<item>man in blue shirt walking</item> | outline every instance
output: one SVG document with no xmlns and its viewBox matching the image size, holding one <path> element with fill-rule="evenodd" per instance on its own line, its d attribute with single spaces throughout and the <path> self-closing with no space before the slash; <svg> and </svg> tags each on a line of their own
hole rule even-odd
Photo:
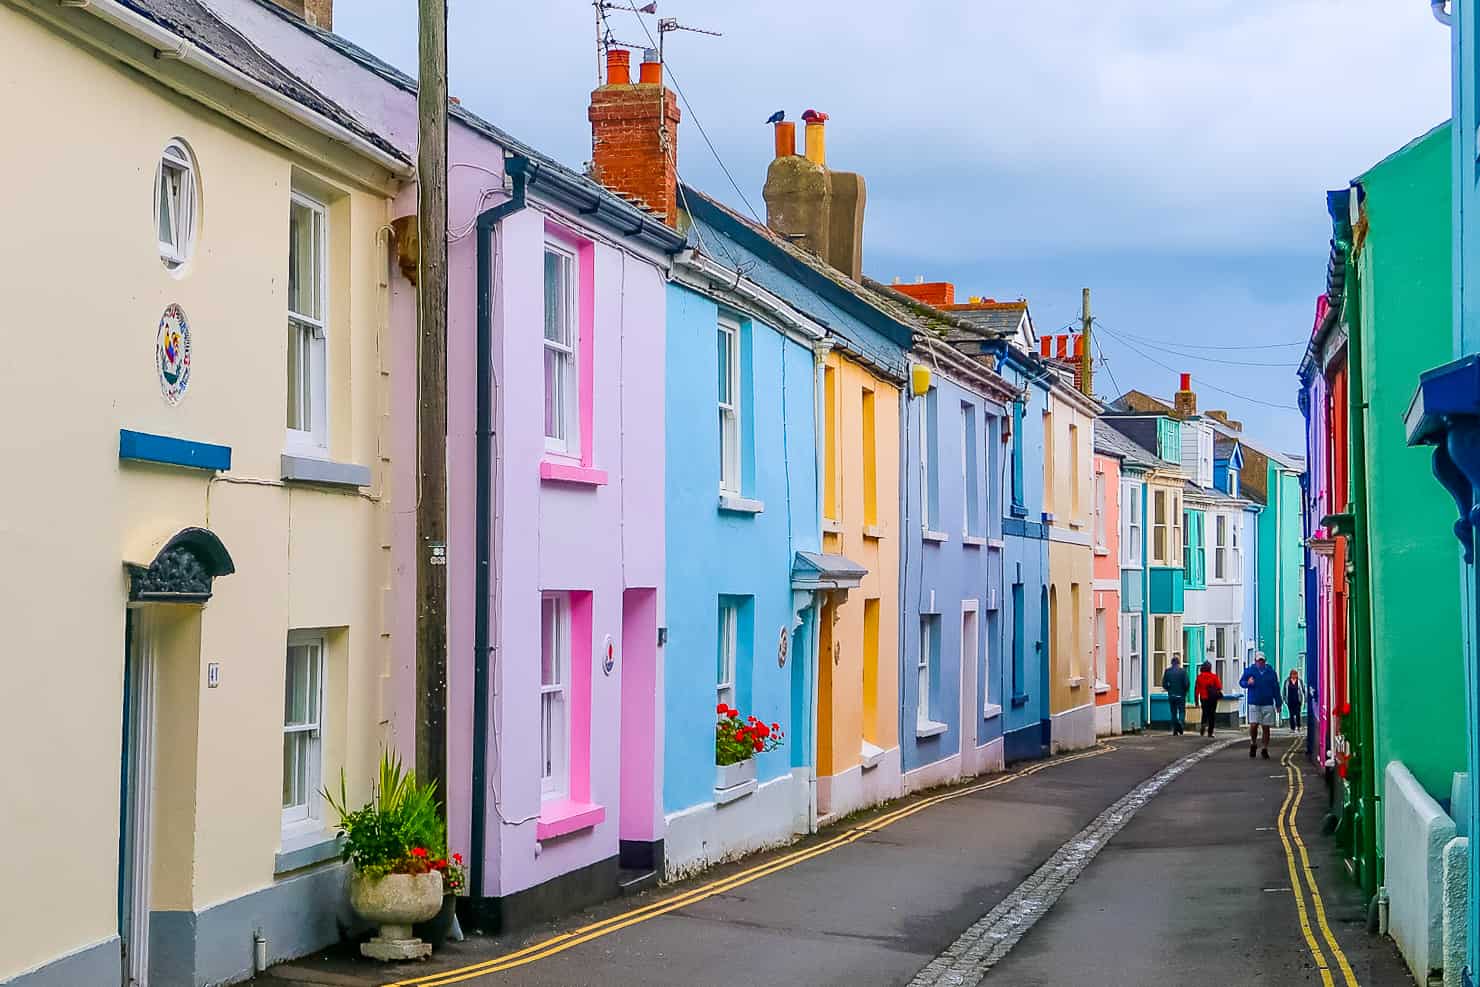
<svg viewBox="0 0 1480 987">
<path fill-rule="evenodd" d="M 1249 757 L 1254 758 L 1259 751 L 1264 759 L 1269 759 L 1268 748 L 1271 728 L 1277 721 L 1279 697 L 1279 685 L 1278 676 L 1274 669 L 1268 665 L 1263 652 L 1256 652 L 1254 665 L 1247 668 L 1239 683 L 1246 691 L 1251 742 Z M 1262 749 L 1259 743 L 1262 725 Z"/>
</svg>

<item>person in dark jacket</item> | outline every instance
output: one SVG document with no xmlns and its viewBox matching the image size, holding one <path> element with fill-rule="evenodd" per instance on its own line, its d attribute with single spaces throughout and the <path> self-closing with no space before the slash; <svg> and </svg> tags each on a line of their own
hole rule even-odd
<svg viewBox="0 0 1480 987">
<path fill-rule="evenodd" d="M 1214 673 L 1211 661 L 1204 661 L 1194 684 L 1194 695 L 1201 708 L 1202 715 L 1199 730 L 1199 735 L 1213 736 L 1218 702 L 1222 697 L 1222 688 L 1221 679 Z"/>
<path fill-rule="evenodd" d="M 1246 692 L 1251 743 L 1249 757 L 1253 759 L 1258 752 L 1265 760 L 1269 759 L 1268 747 L 1270 738 L 1270 728 L 1276 724 L 1281 690 L 1277 672 L 1267 664 L 1265 654 L 1256 651 L 1254 664 L 1246 669 L 1239 682 Z M 1262 748 L 1259 742 L 1262 726 Z"/>
<path fill-rule="evenodd" d="M 1296 730 L 1301 729 L 1301 714 L 1304 701 L 1304 686 L 1300 679 L 1298 670 L 1292 668 L 1288 678 L 1285 683 L 1285 701 L 1288 709 L 1289 723 L 1290 728 Z"/>
<path fill-rule="evenodd" d="M 1164 672 L 1161 685 L 1168 695 L 1172 735 L 1180 735 L 1185 733 L 1185 709 L 1187 696 L 1189 689 L 1189 678 L 1186 671 L 1181 664 L 1180 656 L 1174 654 L 1171 664 Z"/>
</svg>

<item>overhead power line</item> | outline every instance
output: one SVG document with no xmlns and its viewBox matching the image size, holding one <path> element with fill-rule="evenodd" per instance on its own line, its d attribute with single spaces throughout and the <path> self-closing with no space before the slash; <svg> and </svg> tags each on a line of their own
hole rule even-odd
<svg viewBox="0 0 1480 987">
<path fill-rule="evenodd" d="M 1193 375 L 1193 379 L 1203 386 L 1228 396 L 1255 404 L 1282 410 L 1298 411 L 1297 406 L 1273 402 L 1228 389 L 1197 375 Z M 1137 346 L 1121 334 L 1101 323 L 1101 328 L 1133 352 L 1152 363 L 1172 373 L 1180 372 L 1175 368 L 1159 360 Z"/>
</svg>

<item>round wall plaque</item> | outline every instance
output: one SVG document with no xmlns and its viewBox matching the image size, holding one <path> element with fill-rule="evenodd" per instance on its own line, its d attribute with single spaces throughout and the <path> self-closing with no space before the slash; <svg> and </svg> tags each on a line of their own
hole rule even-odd
<svg viewBox="0 0 1480 987">
<path fill-rule="evenodd" d="M 156 348 L 156 366 L 162 393 L 169 404 L 178 404 L 183 397 L 189 383 L 191 368 L 191 336 L 188 321 L 180 306 L 172 303 L 165 310 L 158 324 Z"/>
</svg>

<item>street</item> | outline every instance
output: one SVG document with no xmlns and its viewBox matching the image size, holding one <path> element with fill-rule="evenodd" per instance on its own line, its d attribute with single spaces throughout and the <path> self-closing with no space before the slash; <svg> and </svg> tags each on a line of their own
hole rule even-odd
<svg viewBox="0 0 1480 987">
<path fill-rule="evenodd" d="M 520 936 L 450 945 L 426 966 L 404 967 L 385 976 L 352 959 L 320 958 L 281 966 L 261 983 L 385 984 L 432 987 L 456 983 L 567 985 L 651 984 L 690 985 L 744 981 L 750 984 L 1142 984 L 1163 980 L 1394 985 L 1412 983 L 1390 942 L 1365 933 L 1360 896 L 1345 882 L 1319 833 L 1326 788 L 1300 757 L 1281 765 L 1292 736 L 1278 732 L 1269 761 L 1247 758 L 1247 745 L 1230 732 L 1231 746 L 1197 737 L 1123 736 L 1095 748 L 895 804 L 776 853 L 764 855 Z M 980 922 L 1028 881 L 1043 917 L 993 965 L 961 961 L 998 926 Z M 1282 810 L 1300 796 L 1296 829 L 1287 834 L 1302 886 L 1298 905 L 1278 823 Z M 1120 802 L 1164 771 L 1176 774 L 1137 809 Z M 1306 884 L 1295 834 L 1302 834 L 1319 899 Z M 1095 826 L 1124 826 L 1096 853 Z M 1067 878 L 1037 886 L 1044 863 Z M 1341 956 L 1323 937 L 1316 902 Z M 1072 858 L 1094 854 L 1078 874 Z"/>
</svg>

